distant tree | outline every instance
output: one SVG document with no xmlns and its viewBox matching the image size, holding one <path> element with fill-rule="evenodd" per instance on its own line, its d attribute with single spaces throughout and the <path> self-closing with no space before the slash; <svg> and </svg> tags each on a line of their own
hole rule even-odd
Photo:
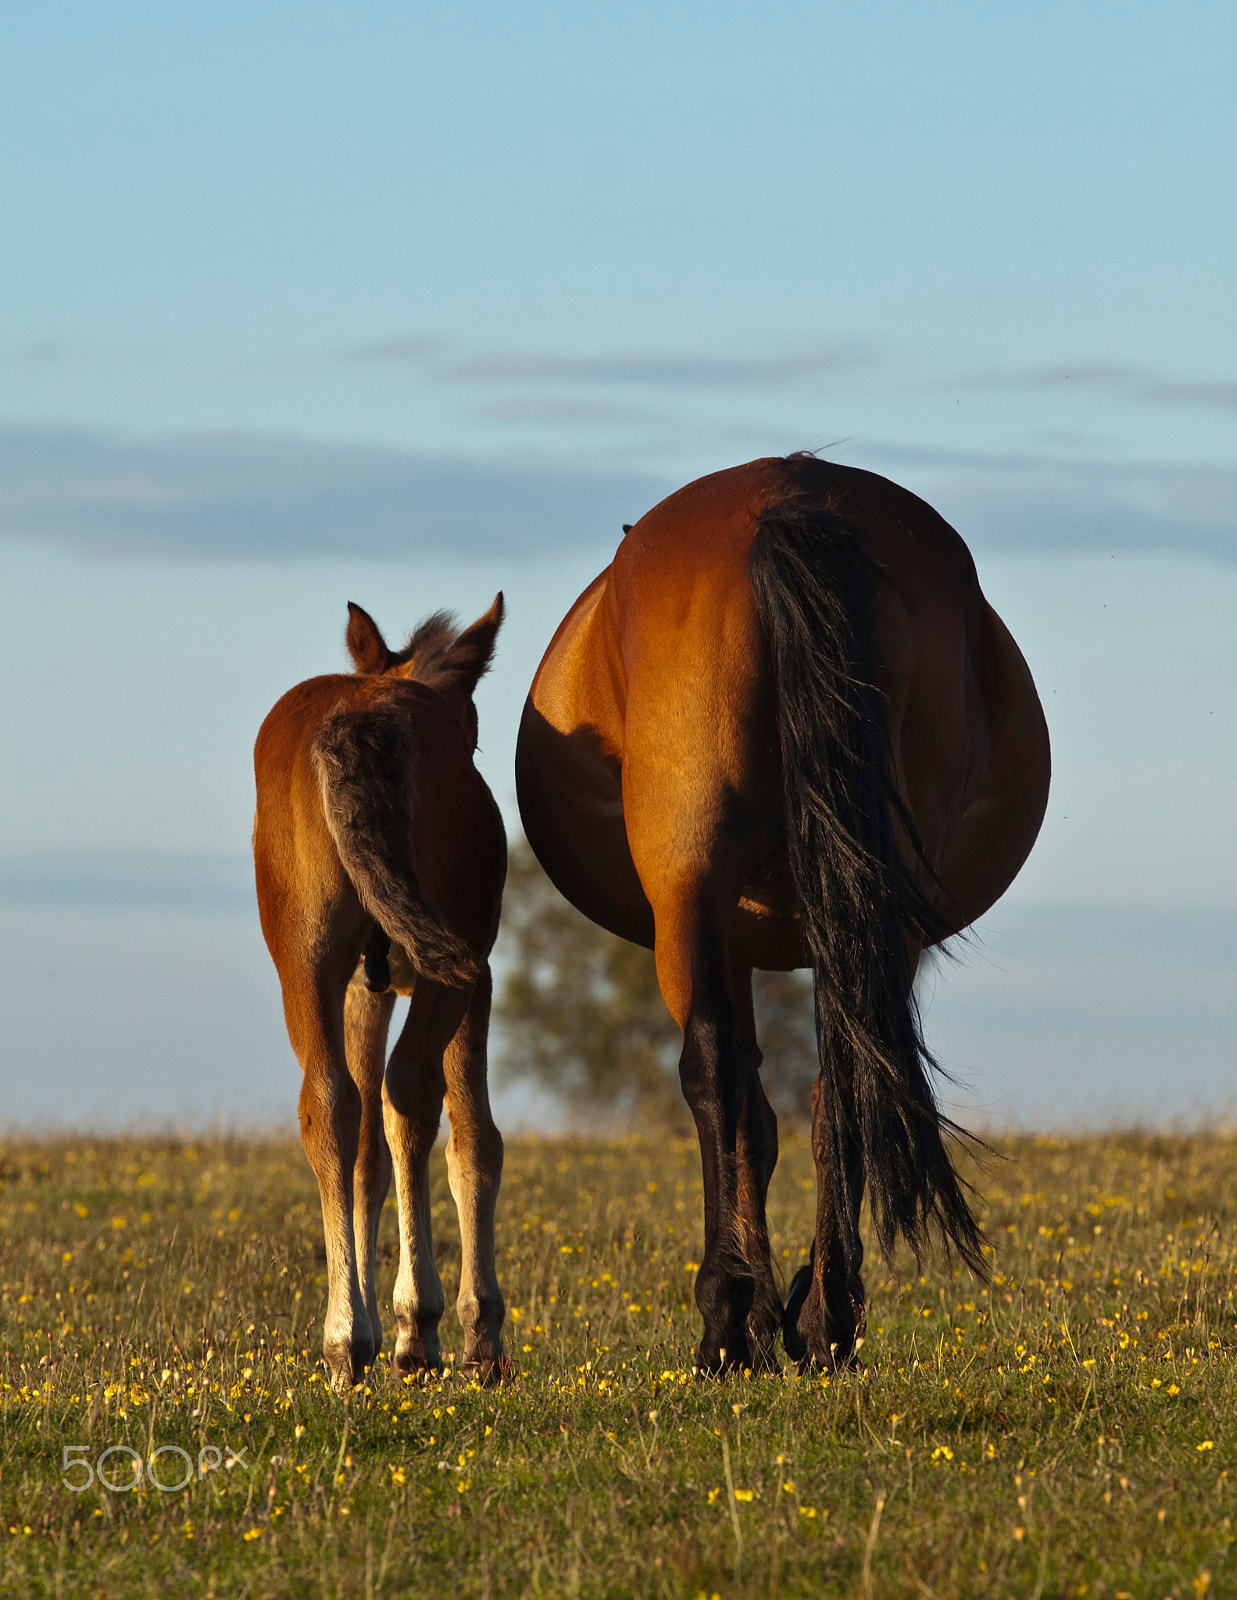
<svg viewBox="0 0 1237 1600">
<path fill-rule="evenodd" d="M 525 840 L 512 848 L 499 950 L 500 979 L 495 1018 L 499 1037 L 495 1074 L 511 1080 L 528 1079 L 561 1098 L 577 1120 L 585 1124 L 652 1125 L 690 1131 L 690 1119 L 681 1096 L 677 1069 L 682 1037 L 660 998 L 652 954 L 603 930 L 575 910 L 550 883 Z M 756 974 L 757 1026 L 765 1061 L 761 1081 L 779 1114 L 806 1120 L 817 1067 L 810 978 L 802 974 Z"/>
</svg>

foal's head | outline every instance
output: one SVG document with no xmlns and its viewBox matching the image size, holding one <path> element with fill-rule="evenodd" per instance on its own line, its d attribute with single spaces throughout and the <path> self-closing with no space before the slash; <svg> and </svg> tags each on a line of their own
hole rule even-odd
<svg viewBox="0 0 1237 1600">
<path fill-rule="evenodd" d="M 442 694 L 463 723 L 475 750 L 477 742 L 477 716 L 472 697 L 480 678 L 490 667 L 496 639 L 504 614 L 503 594 L 499 592 L 489 610 L 469 627 L 460 632 L 451 613 L 438 611 L 419 623 L 402 650 L 391 652 L 374 620 L 361 608 L 350 601 L 346 643 L 358 674 L 396 677 L 420 682 Z"/>
</svg>

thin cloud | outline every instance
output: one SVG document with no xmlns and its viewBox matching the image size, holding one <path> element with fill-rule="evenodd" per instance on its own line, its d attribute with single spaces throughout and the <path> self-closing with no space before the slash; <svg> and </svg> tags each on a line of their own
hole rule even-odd
<svg viewBox="0 0 1237 1600">
<path fill-rule="evenodd" d="M 664 422 L 663 414 L 650 408 L 615 400 L 554 397 L 538 395 L 507 398 L 481 403 L 471 408 L 475 414 L 507 425 L 568 427 L 573 428 L 618 425 L 645 425 Z"/>
<path fill-rule="evenodd" d="M 122 911 L 131 909 L 209 912 L 251 912 L 255 905 L 252 866 L 247 857 L 138 852 L 82 851 L 78 852 L 42 852 L 0 857 L 0 907 L 9 909 Z"/>
<path fill-rule="evenodd" d="M 39 340 L 14 348 L 7 358 L 11 364 L 22 367 L 35 368 L 51 366 L 59 363 L 65 359 L 68 353 L 66 346 L 59 342 L 50 340 Z"/>
<path fill-rule="evenodd" d="M 106 558 L 298 559 L 340 555 L 393 557 L 525 555 L 612 534 L 676 486 L 646 470 L 587 470 L 574 465 L 532 467 L 243 432 L 141 436 L 42 426 L 0 426 L 0 538 L 40 542 Z"/>
<path fill-rule="evenodd" d="M 1092 361 L 1072 363 L 1058 363 L 1022 369 L 999 370 L 975 374 L 961 380 L 965 387 L 1024 391 L 1090 388 L 1138 403 L 1171 407 L 1182 406 L 1221 410 L 1237 410 L 1237 380 L 1169 377 L 1130 364 Z"/>
<path fill-rule="evenodd" d="M 659 472 L 633 454 L 625 466 L 612 454 L 609 469 L 558 460 L 518 464 L 247 433 L 135 436 L 86 429 L 0 426 L 0 540 L 31 541 L 105 559 L 310 559 L 341 556 L 396 558 L 517 559 L 600 540 L 611 544 L 620 523 L 634 520 L 684 480 L 678 457 Z M 1227 467 L 937 451 L 857 438 L 829 453 L 887 474 L 926 497 L 980 549 L 1072 552 L 1100 548 L 1189 552 L 1237 562 L 1237 469 Z M 755 437 L 727 437 L 709 447 L 719 467 L 752 452 Z M 709 443 L 701 438 L 690 454 L 698 461 Z"/>
<path fill-rule="evenodd" d="M 403 365 L 420 365 L 442 355 L 449 346 L 442 338 L 408 336 L 390 338 L 358 345 L 343 351 L 343 359 L 349 362 Z"/>
<path fill-rule="evenodd" d="M 526 352 L 490 352 L 466 358 L 442 369 L 441 376 L 450 382 L 480 384 L 573 384 L 611 386 L 722 389 L 777 386 L 807 378 L 846 372 L 871 365 L 874 358 L 867 345 L 850 342 L 810 350 L 754 359 L 646 353 L 579 356 Z"/>
<path fill-rule="evenodd" d="M 436 368 L 432 376 L 446 382 L 477 385 L 548 384 L 723 389 L 772 386 L 869 367 L 875 359 L 869 346 L 854 340 L 762 357 L 739 358 L 659 352 L 614 353 L 576 355 L 529 351 L 487 351 L 462 356 Z M 445 356 L 451 347 L 447 340 L 434 337 L 400 336 L 354 345 L 341 354 L 347 362 L 424 368 Z"/>
<path fill-rule="evenodd" d="M 1028 550 L 1072 552 L 1101 548 L 1199 554 L 1227 562 L 1237 560 L 1237 469 L 1211 464 L 1135 463 L 1028 455 L 955 452 L 866 443 L 850 454 L 921 493 L 979 550 Z"/>
</svg>

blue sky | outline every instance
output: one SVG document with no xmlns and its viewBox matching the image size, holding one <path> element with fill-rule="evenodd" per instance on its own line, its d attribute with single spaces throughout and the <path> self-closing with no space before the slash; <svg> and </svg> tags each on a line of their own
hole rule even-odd
<svg viewBox="0 0 1237 1600">
<path fill-rule="evenodd" d="M 573 595 L 608 558 L 620 526 L 689 477 L 760 454 L 808 446 L 888 474 L 928 497 L 971 542 L 985 587 L 1032 661 L 1053 731 L 1057 779 L 1041 845 L 964 968 L 939 977 L 929 1029 L 985 1117 L 1173 1117 L 1225 1110 L 1236 1029 L 1237 498 L 1232 75 L 1237 19 L 1221 5 L 660 5 L 656 7 L 120 6 L 50 4 L 0 19 L 0 694 L 10 758 L 0 773 L 0 1058 L 14 1119 L 269 1117 L 291 1110 L 297 1084 L 248 896 L 249 750 L 260 717 L 288 684 L 340 664 L 345 600 L 366 604 L 392 635 L 443 603 L 475 616 L 502 586 L 511 605 L 499 665 L 480 695 L 485 768 L 510 815 L 513 725 L 539 652 Z"/>
</svg>

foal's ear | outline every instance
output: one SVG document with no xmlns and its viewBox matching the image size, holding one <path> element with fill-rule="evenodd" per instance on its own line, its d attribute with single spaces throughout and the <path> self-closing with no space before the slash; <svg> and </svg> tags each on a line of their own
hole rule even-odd
<svg viewBox="0 0 1237 1600">
<path fill-rule="evenodd" d="M 490 667 L 497 634 L 504 618 L 504 597 L 500 590 L 489 610 L 456 638 L 442 658 L 438 671 L 448 676 L 471 696 L 479 680 Z"/>
<path fill-rule="evenodd" d="M 379 629 L 367 612 L 352 602 L 348 602 L 349 619 L 346 634 L 346 643 L 355 665 L 356 671 L 361 674 L 378 674 L 384 671 L 390 659 L 390 653 Z"/>
</svg>

